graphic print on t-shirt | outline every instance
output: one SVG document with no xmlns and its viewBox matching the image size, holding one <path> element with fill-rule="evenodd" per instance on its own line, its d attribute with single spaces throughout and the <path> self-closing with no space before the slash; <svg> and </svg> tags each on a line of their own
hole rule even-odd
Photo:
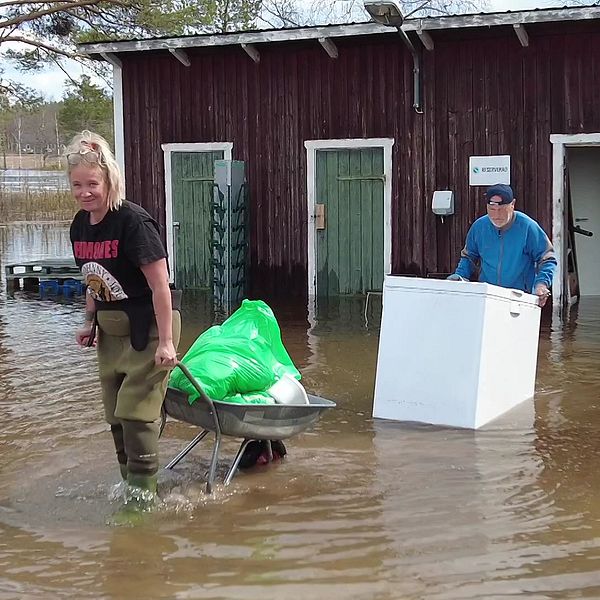
<svg viewBox="0 0 600 600">
<path fill-rule="evenodd" d="M 119 281 L 106 269 L 101 265 L 95 262 L 88 262 L 82 266 L 81 270 L 91 295 L 96 300 L 107 302 L 127 299 L 128 297 Z"/>
<path fill-rule="evenodd" d="M 118 238 L 113 240 L 97 241 L 75 241 L 73 244 L 73 250 L 76 259 L 90 259 L 97 260 L 113 258 L 114 259 L 118 258 L 119 254 L 119 242 Z"/>
</svg>

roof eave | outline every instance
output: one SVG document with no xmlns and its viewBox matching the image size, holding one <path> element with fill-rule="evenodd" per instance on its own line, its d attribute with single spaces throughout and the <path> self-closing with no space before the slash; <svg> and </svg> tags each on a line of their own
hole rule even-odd
<svg viewBox="0 0 600 600">
<path fill-rule="evenodd" d="M 390 27 L 373 23 L 361 24 L 315 27 L 310 27 L 294 29 L 268 30 L 261 32 L 242 32 L 192 36 L 131 41 L 124 41 L 91 43 L 79 45 L 82 53 L 91 54 L 161 50 L 180 48 L 226 46 L 233 45 L 306 40 L 317 39 L 325 37 L 344 37 L 390 33 Z"/>
<path fill-rule="evenodd" d="M 395 28 L 373 23 L 360 23 L 339 25 L 315 26 L 293 29 L 266 30 L 257 32 L 242 32 L 155 39 L 91 43 L 81 44 L 80 51 L 85 54 L 101 55 L 107 53 L 133 52 L 237 45 L 242 44 L 253 44 L 360 36 L 395 33 Z M 600 19 L 600 6 L 536 10 L 502 13 L 491 13 L 410 19 L 404 22 L 402 29 L 407 32 L 414 31 L 421 32 L 426 31 L 481 27 L 492 27 L 509 25 L 574 21 Z"/>
</svg>

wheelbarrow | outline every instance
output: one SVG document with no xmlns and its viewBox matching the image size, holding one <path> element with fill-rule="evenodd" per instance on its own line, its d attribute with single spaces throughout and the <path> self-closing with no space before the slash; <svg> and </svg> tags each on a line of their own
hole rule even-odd
<svg viewBox="0 0 600 600">
<path fill-rule="evenodd" d="M 334 402 L 308 394 L 308 403 L 298 404 L 238 404 L 215 400 L 209 398 L 193 375 L 183 363 L 179 362 L 175 366 L 181 370 L 198 393 L 200 397 L 190 405 L 187 393 L 168 387 L 163 405 L 163 427 L 167 415 L 175 419 L 201 428 L 201 432 L 180 452 L 166 465 L 165 469 L 172 469 L 200 442 L 211 433 L 215 435 L 207 478 L 206 490 L 208 494 L 212 493 L 219 457 L 220 447 L 223 435 L 243 440 L 223 480 L 225 486 L 229 485 L 235 474 L 248 444 L 254 440 L 266 440 L 270 461 L 272 457 L 271 441 L 284 440 L 302 432 L 318 421 L 323 412 L 336 406 Z"/>
</svg>

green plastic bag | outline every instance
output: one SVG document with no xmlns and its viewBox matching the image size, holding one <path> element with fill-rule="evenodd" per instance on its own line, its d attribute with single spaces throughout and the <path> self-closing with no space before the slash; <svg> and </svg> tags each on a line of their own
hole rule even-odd
<svg viewBox="0 0 600 600">
<path fill-rule="evenodd" d="M 270 307 L 263 301 L 244 300 L 240 308 L 221 325 L 211 327 L 199 336 L 181 360 L 211 399 L 239 403 L 275 403 L 265 391 L 286 373 L 300 380 L 301 376 L 291 360 L 282 342 L 278 323 Z M 190 404 L 199 398 L 198 394 L 181 370 L 176 368 L 170 375 L 169 385 L 187 393 Z"/>
</svg>

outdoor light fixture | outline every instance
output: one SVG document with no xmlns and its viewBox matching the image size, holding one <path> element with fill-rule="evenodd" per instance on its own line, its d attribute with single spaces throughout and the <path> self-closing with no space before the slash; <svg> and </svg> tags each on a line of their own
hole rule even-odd
<svg viewBox="0 0 600 600">
<path fill-rule="evenodd" d="M 364 0 L 364 7 L 374 21 L 381 24 L 397 27 L 401 26 L 403 21 L 403 16 L 401 11 L 397 4 L 390 0 Z"/>
<path fill-rule="evenodd" d="M 372 20 L 379 24 L 391 27 L 395 27 L 412 55 L 413 61 L 413 95 L 414 93 L 413 108 L 417 113 L 422 114 L 421 99 L 421 60 L 419 54 L 411 40 L 402 28 L 404 17 L 398 5 L 393 0 L 363 0 L 364 7 L 370 16 Z"/>
</svg>

